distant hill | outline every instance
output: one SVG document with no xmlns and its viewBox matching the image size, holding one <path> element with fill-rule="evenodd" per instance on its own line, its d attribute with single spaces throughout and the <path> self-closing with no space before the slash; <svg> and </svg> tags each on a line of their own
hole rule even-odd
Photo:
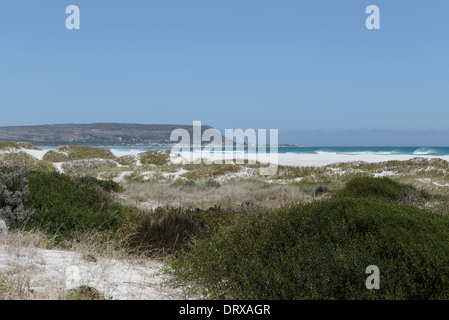
<svg viewBox="0 0 449 320">
<path fill-rule="evenodd" d="M 174 144 L 170 140 L 170 135 L 172 131 L 179 128 L 186 129 L 193 137 L 192 133 L 193 129 L 192 125 L 160 124 L 137 124 L 115 123 L 94 123 L 92 124 L 59 124 L 47 125 L 25 126 L 16 126 L 0 127 L 0 140 L 28 142 L 38 146 L 71 144 L 72 145 L 89 145 L 130 146 L 141 145 L 148 146 L 155 145 Z M 212 127 L 203 124 L 202 131 Z"/>
</svg>

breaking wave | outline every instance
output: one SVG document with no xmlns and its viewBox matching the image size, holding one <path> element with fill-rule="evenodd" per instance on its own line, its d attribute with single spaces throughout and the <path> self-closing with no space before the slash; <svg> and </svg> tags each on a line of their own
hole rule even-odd
<svg viewBox="0 0 449 320">
<path fill-rule="evenodd" d="M 418 148 L 412 153 L 415 155 L 426 155 L 439 154 L 439 151 L 435 149 L 429 148 Z"/>
</svg>

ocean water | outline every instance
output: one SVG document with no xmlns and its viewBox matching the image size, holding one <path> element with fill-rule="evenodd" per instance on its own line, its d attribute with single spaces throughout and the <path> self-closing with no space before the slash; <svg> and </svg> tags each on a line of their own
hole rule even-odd
<svg viewBox="0 0 449 320">
<path fill-rule="evenodd" d="M 309 154 L 331 154 L 354 155 L 425 155 L 440 156 L 449 155 L 449 147 L 279 147 L 279 153 Z"/>
<path fill-rule="evenodd" d="M 279 154 L 312 154 L 323 155 L 330 154 L 353 155 L 414 155 L 419 156 L 423 155 L 434 156 L 444 156 L 449 155 L 449 147 L 380 147 L 305 147 L 281 146 L 277 148 Z M 172 149 L 169 147 L 108 147 L 104 147 L 110 150 L 119 156 L 138 153 L 158 149 Z M 40 147 L 45 150 L 58 148 L 55 146 Z M 245 153 L 256 151 L 253 149 L 245 148 Z M 266 146 L 266 152 L 270 152 L 270 148 Z M 231 152 L 224 149 L 222 152 L 226 153 Z M 263 151 L 259 149 L 255 149 L 258 151 Z"/>
</svg>

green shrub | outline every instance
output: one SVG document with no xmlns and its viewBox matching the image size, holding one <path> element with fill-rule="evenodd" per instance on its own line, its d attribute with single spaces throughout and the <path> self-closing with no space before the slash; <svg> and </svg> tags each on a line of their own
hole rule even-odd
<svg viewBox="0 0 449 320">
<path fill-rule="evenodd" d="M 430 195 L 423 191 L 417 189 L 410 185 L 403 184 L 386 177 L 381 178 L 365 177 L 355 177 L 348 181 L 345 186 L 341 191 L 337 192 L 337 196 L 358 197 L 378 197 L 391 200 L 404 202 L 405 203 L 410 204 L 420 200 L 425 200 L 430 198 Z"/>
<path fill-rule="evenodd" d="M 435 214 L 425 210 L 380 198 L 349 198 L 345 197 L 318 201 L 306 204 L 298 204 L 278 209 L 243 211 L 239 214 L 231 213 L 233 222 L 220 227 L 208 238 L 197 240 L 191 248 L 175 258 L 169 260 L 169 272 L 181 283 L 205 290 L 212 298 L 253 299 L 449 299 L 449 217 Z M 380 267 L 380 290 L 368 290 L 364 284 L 368 275 L 364 272 L 369 264 Z"/>
<path fill-rule="evenodd" d="M 72 237 L 83 231 L 94 229 L 100 231 L 109 230 L 119 226 L 125 212 L 125 208 L 115 203 L 110 202 L 107 192 L 98 186 L 78 183 L 73 179 L 66 175 L 54 172 L 49 173 L 43 172 L 32 172 L 29 176 L 29 183 L 30 195 L 29 197 L 30 207 L 36 210 L 36 222 L 32 225 L 38 227 L 48 234 L 66 238 Z"/>
<path fill-rule="evenodd" d="M 114 192 L 118 192 L 123 191 L 123 187 L 120 186 L 120 184 L 112 180 L 100 180 L 96 178 L 89 176 L 83 176 L 81 177 L 73 177 L 74 181 L 79 184 L 89 185 L 92 186 L 96 186 L 102 188 L 104 191 L 109 192 L 113 191 Z"/>
<path fill-rule="evenodd" d="M 60 298 L 62 300 L 106 300 L 105 295 L 95 288 L 85 285 L 80 286 L 80 287 L 68 290 L 63 293 Z"/>
<path fill-rule="evenodd" d="M 152 150 L 140 154 L 139 156 L 141 164 L 146 165 L 152 164 L 154 165 L 161 166 L 167 164 L 169 160 L 170 155 L 168 150 Z"/>
<path fill-rule="evenodd" d="M 130 215 L 131 219 L 131 226 L 127 230 L 129 237 L 129 246 L 135 251 L 147 253 L 151 255 L 160 255 L 164 256 L 177 254 L 181 251 L 187 251 L 195 240 L 203 239 L 216 232 L 222 227 L 232 225 L 234 221 L 234 216 L 242 214 L 250 208 L 254 211 L 254 207 L 242 206 L 231 210 L 215 206 L 206 210 L 196 209 L 168 208 L 158 208 L 152 211 L 142 211 L 136 214 Z"/>
<path fill-rule="evenodd" d="M 68 159 L 67 155 L 58 152 L 53 150 L 48 150 L 43 157 L 44 162 L 45 161 L 54 162 L 63 162 L 68 161 Z"/>
<path fill-rule="evenodd" d="M 326 186 L 321 185 L 317 187 L 314 190 L 316 196 L 319 196 L 329 191 L 329 188 Z"/>
<path fill-rule="evenodd" d="M 44 155 L 43 160 L 53 162 L 63 162 L 76 160 L 93 159 L 109 159 L 113 160 L 116 158 L 110 150 L 102 148 L 98 148 L 86 146 L 78 146 L 74 145 L 70 146 L 65 145 L 60 147 L 56 150 L 50 150 Z"/>
</svg>

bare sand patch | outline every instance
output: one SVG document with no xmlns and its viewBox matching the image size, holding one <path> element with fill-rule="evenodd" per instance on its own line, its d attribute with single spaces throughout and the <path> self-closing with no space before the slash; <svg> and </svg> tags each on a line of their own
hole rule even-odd
<svg viewBox="0 0 449 320">
<path fill-rule="evenodd" d="M 159 300 L 180 299 L 181 291 L 164 286 L 165 276 L 161 273 L 162 262 L 150 259 L 140 260 L 123 259 L 97 258 L 93 261 L 84 257 L 83 253 L 60 250 L 49 250 L 28 246 L 22 246 L 6 244 L 0 244 L 0 279 L 10 278 L 13 283 L 25 285 L 32 299 L 59 299 L 65 290 L 70 289 L 67 285 L 67 271 L 74 267 L 78 270 L 79 274 L 78 286 L 84 285 L 95 288 L 104 294 L 105 298 L 117 300 Z"/>
</svg>

